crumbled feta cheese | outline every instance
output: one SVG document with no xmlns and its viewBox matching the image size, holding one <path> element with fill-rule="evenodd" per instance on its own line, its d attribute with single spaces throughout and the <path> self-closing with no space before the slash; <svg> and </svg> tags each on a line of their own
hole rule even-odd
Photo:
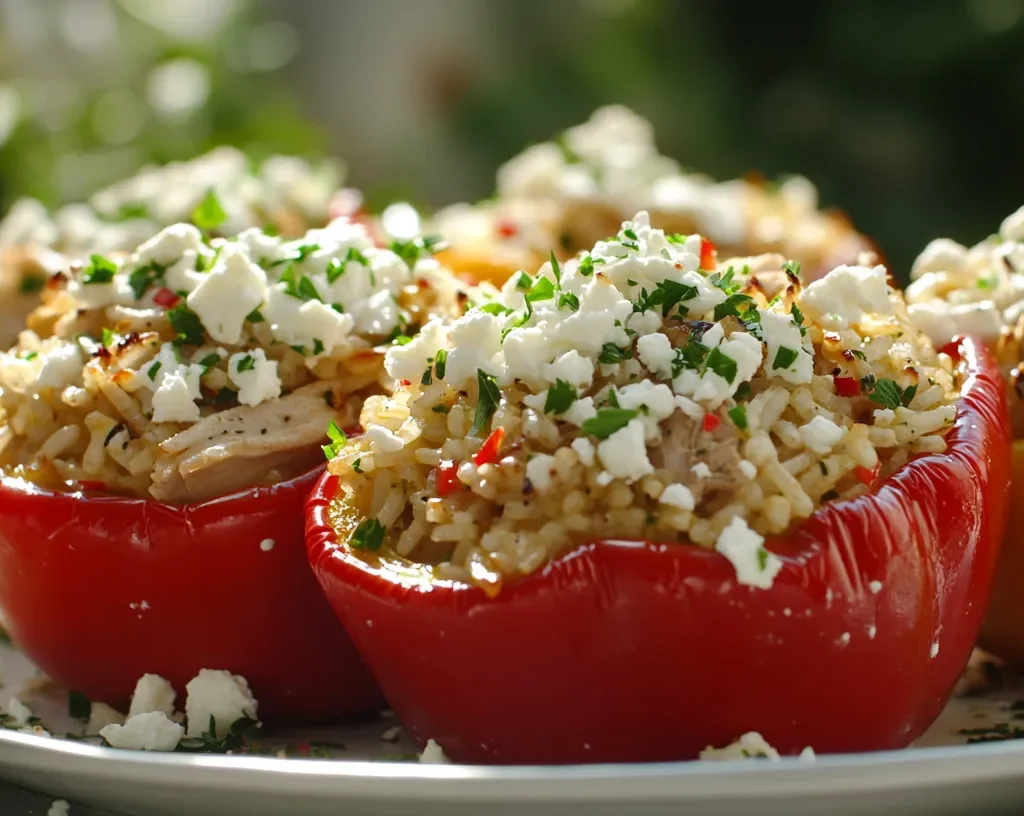
<svg viewBox="0 0 1024 816">
<path fill-rule="evenodd" d="M 639 359 L 648 369 L 655 376 L 666 379 L 672 379 L 672 365 L 675 359 L 675 352 L 667 336 L 658 332 L 639 337 L 637 341 L 637 351 Z"/>
<path fill-rule="evenodd" d="M 70 810 L 70 806 L 68 801 L 63 799 L 58 799 L 52 803 L 47 812 L 47 816 L 69 816 Z"/>
<path fill-rule="evenodd" d="M 778 377 L 794 384 L 810 383 L 813 373 L 813 356 L 809 340 L 802 335 L 791 314 L 781 314 L 767 310 L 761 312 L 760 322 L 763 337 L 767 347 L 765 357 L 765 373 L 770 378 Z"/>
<path fill-rule="evenodd" d="M 260 543 L 260 549 L 265 552 L 272 551 L 276 543 L 274 539 L 270 538 L 265 538 Z"/>
<path fill-rule="evenodd" d="M 68 343 L 59 345 L 39 355 L 41 365 L 36 381 L 37 386 L 43 388 L 63 389 L 69 385 L 80 383 L 84 363 L 81 351 L 77 344 Z"/>
<path fill-rule="evenodd" d="M 876 409 L 872 412 L 873 414 L 874 424 L 880 426 L 888 426 L 893 424 L 896 419 L 895 411 L 891 409 Z"/>
<path fill-rule="evenodd" d="M 546 454 L 536 454 L 526 463 L 526 477 L 535 490 L 545 491 L 551 487 L 555 460 L 554 456 Z"/>
<path fill-rule="evenodd" d="M 258 705 L 251 693 L 246 678 L 223 671 L 204 669 L 186 685 L 187 698 L 185 710 L 188 726 L 188 736 L 197 737 L 209 732 L 212 720 L 219 738 L 227 734 L 233 724 L 243 718 L 256 719 Z"/>
<path fill-rule="evenodd" d="M 894 307 L 887 281 L 886 269 L 882 266 L 869 267 L 844 265 L 838 267 L 823 278 L 813 282 L 801 291 L 798 297 L 799 306 L 808 317 L 826 327 L 842 329 L 874 317 L 892 315 Z"/>
<path fill-rule="evenodd" d="M 989 300 L 973 303 L 955 304 L 937 300 L 920 303 L 914 303 L 908 306 L 908 312 L 913 326 L 928 335 L 936 345 L 942 345 L 951 341 L 955 336 L 963 334 L 975 335 L 988 343 L 999 338 L 1005 322 L 1004 317 L 993 301 Z"/>
<path fill-rule="evenodd" d="M 808 761 L 812 762 L 816 760 L 816 756 L 815 752 L 811 746 L 806 746 L 801 752 L 798 757 L 801 760 Z"/>
<path fill-rule="evenodd" d="M 478 369 L 495 376 L 500 373 L 492 361 L 501 349 L 501 322 L 495 317 L 483 312 L 472 312 L 452 324 L 450 331 L 450 340 L 452 347 L 447 356 L 446 369 L 446 378 L 451 384 L 462 383 L 476 379 Z"/>
<path fill-rule="evenodd" d="M 341 314 L 329 305 L 318 300 L 304 300 L 287 293 L 280 283 L 267 288 L 266 303 L 261 310 L 276 340 L 289 345 L 302 347 L 311 353 L 319 341 L 322 345 L 325 353 L 329 353 L 345 336 L 351 333 L 354 323 L 352 314 Z"/>
<path fill-rule="evenodd" d="M 728 526 L 722 531 L 714 548 L 727 558 L 734 566 L 738 583 L 762 589 L 770 589 L 782 566 L 782 560 L 764 548 L 764 538 L 750 528 L 742 517 L 734 517 Z"/>
<path fill-rule="evenodd" d="M 807 448 L 816 453 L 824 455 L 830 453 L 835 446 L 845 437 L 847 430 L 839 426 L 831 420 L 821 415 L 816 415 L 806 424 L 799 428 L 800 436 Z"/>
<path fill-rule="evenodd" d="M 591 441 L 583 437 L 579 437 L 572 442 L 571 447 L 576 453 L 581 463 L 587 467 L 591 467 L 594 463 L 595 459 L 596 449 Z"/>
<path fill-rule="evenodd" d="M 433 739 L 429 739 L 423 751 L 419 757 L 419 762 L 426 764 L 447 764 L 449 761 L 442 749 Z"/>
<path fill-rule="evenodd" d="M 182 726 L 172 721 L 163 712 L 156 711 L 137 715 L 127 720 L 124 725 L 114 724 L 107 725 L 99 733 L 113 748 L 149 751 L 173 751 L 181 740 L 184 730 Z"/>
<path fill-rule="evenodd" d="M 659 498 L 659 502 L 674 507 L 685 510 L 693 510 L 695 506 L 695 499 L 691 490 L 683 484 L 675 483 L 665 487 Z"/>
<path fill-rule="evenodd" d="M 577 426 L 581 426 L 587 420 L 595 416 L 597 412 L 592 397 L 586 397 L 575 400 L 568 410 L 561 415 L 561 418 L 570 423 Z"/>
<path fill-rule="evenodd" d="M 396 453 L 404 448 L 405 441 L 387 428 L 380 425 L 371 425 L 366 430 L 364 434 L 364 438 L 369 445 L 371 445 L 373 450 L 383 453 Z"/>
<path fill-rule="evenodd" d="M 595 369 L 594 362 L 589 358 L 582 356 L 574 349 L 563 354 L 550 363 L 544 366 L 543 373 L 545 379 L 550 383 L 554 383 L 560 379 L 577 388 L 586 388 L 592 383 Z"/>
<path fill-rule="evenodd" d="M 723 748 L 719 749 L 709 746 L 699 754 L 699 759 L 703 761 L 716 761 L 754 759 L 766 759 L 777 762 L 780 758 L 779 753 L 757 732 L 748 732 L 735 742 Z"/>
<path fill-rule="evenodd" d="M 939 272 L 960 271 L 965 267 L 968 257 L 968 249 L 960 244 L 947 238 L 939 238 L 930 242 L 913 263 L 911 274 L 911 279 L 915 281 L 927 273 Z"/>
<path fill-rule="evenodd" d="M 650 380 L 642 380 L 639 382 L 626 385 L 617 390 L 619 405 L 624 409 L 640 411 L 640 420 L 644 424 L 646 437 L 648 441 L 658 438 L 660 433 L 659 423 L 673 414 L 677 407 L 672 389 L 664 383 L 655 383 Z"/>
<path fill-rule="evenodd" d="M 164 277 L 164 281 L 167 288 L 174 292 L 180 292 L 191 293 L 207 278 L 205 273 L 197 271 L 196 266 L 200 256 L 192 250 L 187 250 L 180 259 L 167 268 Z"/>
<path fill-rule="evenodd" d="M 103 702 L 93 702 L 91 705 L 89 719 L 85 729 L 85 736 L 94 736 L 99 735 L 102 730 L 108 726 L 113 724 L 120 725 L 124 724 L 126 717 L 122 714 Z"/>
<path fill-rule="evenodd" d="M 34 715 L 31 709 L 16 697 L 12 697 L 9 702 L 8 707 L 8 713 L 11 719 L 12 724 L 18 726 L 27 726 Z"/>
<path fill-rule="evenodd" d="M 145 674 L 137 681 L 128 713 L 128 719 L 144 713 L 161 712 L 170 717 L 174 712 L 174 704 L 176 693 L 170 683 L 161 676 L 153 674 Z"/>
<path fill-rule="evenodd" d="M 706 479 L 711 477 L 712 473 L 709 466 L 704 462 L 699 462 L 691 467 L 691 472 L 699 479 Z"/>
<path fill-rule="evenodd" d="M 127 277 L 121 274 L 115 274 L 111 281 L 103 283 L 87 283 L 82 280 L 80 275 L 75 277 L 68 283 L 67 291 L 84 309 L 102 309 L 115 304 L 128 305 L 135 301 L 134 292 L 128 282 Z"/>
<path fill-rule="evenodd" d="M 1024 207 L 1021 207 L 1013 213 L 1005 218 L 1001 224 L 999 232 L 1001 237 L 1007 241 L 1024 242 Z"/>
<path fill-rule="evenodd" d="M 440 349 L 447 347 L 448 329 L 444 321 L 435 318 L 427 323 L 411 341 L 404 345 L 392 345 L 385 354 L 385 369 L 393 380 L 417 381 Z M 446 377 L 450 378 L 450 374 L 446 372 Z"/>
<path fill-rule="evenodd" d="M 231 382 L 237 386 L 238 393 L 237 398 L 240 404 L 254 406 L 280 396 L 282 384 L 278 374 L 278 362 L 267 359 L 265 352 L 261 348 L 246 352 L 239 352 L 232 355 L 228 363 L 228 376 Z"/>
<path fill-rule="evenodd" d="M 198 228 L 189 223 L 179 223 L 168 226 L 138 247 L 131 257 L 132 269 L 154 263 L 162 267 L 169 267 L 189 251 L 199 254 L 203 248 L 202 234 Z"/>
<path fill-rule="evenodd" d="M 616 431 L 597 445 L 598 457 L 603 468 L 614 477 L 633 482 L 647 474 L 652 473 L 654 469 L 647 456 L 644 425 L 639 419 L 632 419 L 626 426 Z"/>
<path fill-rule="evenodd" d="M 217 261 L 199 285 L 187 296 L 187 304 L 199 317 L 210 337 L 217 342 L 236 345 L 241 339 L 243 325 L 248 315 L 263 303 L 266 294 L 267 280 L 265 272 L 248 258 L 244 250 L 239 245 L 227 244 L 223 248 Z"/>
<path fill-rule="evenodd" d="M 165 375 L 160 385 L 154 393 L 152 402 L 153 410 L 153 421 L 158 422 L 171 422 L 190 423 L 198 421 L 200 417 L 199 408 L 194 401 L 201 395 L 193 392 L 185 376 L 175 371 Z"/>
</svg>

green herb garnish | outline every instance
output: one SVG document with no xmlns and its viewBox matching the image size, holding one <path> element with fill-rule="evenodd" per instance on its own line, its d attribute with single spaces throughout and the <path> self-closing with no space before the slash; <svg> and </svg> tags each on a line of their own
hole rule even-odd
<svg viewBox="0 0 1024 816">
<path fill-rule="evenodd" d="M 104 284 L 110 283 L 113 280 L 117 270 L 116 264 L 101 255 L 94 254 L 90 256 L 90 264 L 83 269 L 82 274 L 82 282 L 87 285 Z"/>
<path fill-rule="evenodd" d="M 494 377 L 487 374 L 482 370 L 478 369 L 478 386 L 479 394 L 473 424 L 470 430 L 470 436 L 478 436 L 484 429 L 496 411 L 500 402 L 500 391 Z"/>
<path fill-rule="evenodd" d="M 716 347 L 709 352 L 706 361 L 706 368 L 717 374 L 731 384 L 735 379 L 737 375 L 737 364 L 735 360 L 722 352 Z"/>
<path fill-rule="evenodd" d="M 384 526 L 376 519 L 367 519 L 360 523 L 352 534 L 348 544 L 354 549 L 362 549 L 376 551 L 382 546 L 386 532 Z"/>
<path fill-rule="evenodd" d="M 197 314 L 188 308 L 183 301 L 167 312 L 168 319 L 177 335 L 176 342 L 180 345 L 201 345 L 205 338 L 205 331 L 201 321 Z"/>
<path fill-rule="evenodd" d="M 227 219 L 227 215 L 220 203 L 213 188 L 209 188 L 191 215 L 193 223 L 202 230 L 209 231 L 220 227 Z"/>
<path fill-rule="evenodd" d="M 742 405 L 737 405 L 729 410 L 728 414 L 738 429 L 745 430 L 748 428 L 748 423 L 746 411 L 746 406 Z"/>
<path fill-rule="evenodd" d="M 639 412 L 635 410 L 613 407 L 611 408 L 602 408 L 597 411 L 596 415 L 584 421 L 581 427 L 582 433 L 604 439 L 626 426 L 630 421 L 638 416 Z"/>
<path fill-rule="evenodd" d="M 773 370 L 784 369 L 789 369 L 797 359 L 800 353 L 797 350 L 787 347 L 779 347 L 772 364 Z"/>
<path fill-rule="evenodd" d="M 560 414 L 565 413 L 572 405 L 576 401 L 578 396 L 575 388 L 567 382 L 561 379 L 557 379 L 555 384 L 549 389 L 545 400 L 544 413 Z"/>
</svg>

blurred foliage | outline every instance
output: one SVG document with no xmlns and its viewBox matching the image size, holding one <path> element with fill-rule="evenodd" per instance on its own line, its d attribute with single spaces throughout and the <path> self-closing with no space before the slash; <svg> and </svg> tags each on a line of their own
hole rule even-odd
<svg viewBox="0 0 1024 816">
<path fill-rule="evenodd" d="M 50 205 L 84 199 L 96 189 L 131 174 L 143 164 L 190 158 L 219 144 L 230 144 L 244 149 L 257 160 L 275 152 L 320 155 L 325 144 L 321 132 L 304 117 L 279 71 L 298 53 L 298 34 L 288 24 L 267 18 L 261 3 L 243 0 L 0 0 L 0 211 L 19 196 L 34 195 Z"/>
<path fill-rule="evenodd" d="M 791 0 L 759 5 L 742 0 L 555 0 L 519 0 L 493 6 L 514 43 L 513 65 L 466 96 L 456 116 L 468 159 L 480 163 L 478 195 L 489 194 L 493 168 L 524 144 L 550 138 L 554 131 L 583 120 L 599 103 L 623 102 L 654 121 L 661 151 L 698 170 L 726 179 L 754 170 L 771 176 L 792 171 L 809 176 L 819 187 L 823 204 L 844 209 L 862 230 L 876 238 L 902 278 L 914 256 L 930 238 L 944 234 L 971 243 L 996 230 L 1002 218 L 1024 202 L 1024 33 L 1024 0 L 837 0 L 814 3 Z"/>
</svg>

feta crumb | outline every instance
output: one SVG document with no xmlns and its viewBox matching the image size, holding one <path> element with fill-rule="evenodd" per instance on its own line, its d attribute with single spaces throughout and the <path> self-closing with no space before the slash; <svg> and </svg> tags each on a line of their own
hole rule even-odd
<svg viewBox="0 0 1024 816">
<path fill-rule="evenodd" d="M 798 758 L 805 761 L 810 761 L 812 762 L 816 760 L 816 756 L 815 752 L 811 746 L 807 746 L 800 753 Z"/>
<path fill-rule="evenodd" d="M 127 720 L 124 725 L 112 724 L 106 726 L 99 733 L 113 748 L 149 751 L 173 751 L 181 740 L 184 730 L 182 726 L 170 720 L 163 712 L 156 711 L 138 715 Z"/>
<path fill-rule="evenodd" d="M 117 711 L 107 704 L 100 702 L 93 702 L 91 706 L 89 720 L 85 727 L 85 736 L 96 736 L 106 727 L 114 724 L 119 725 L 123 725 L 126 719 L 124 715 Z"/>
<path fill-rule="evenodd" d="M 380 425 L 370 425 L 366 430 L 363 437 L 373 450 L 383 453 L 395 453 L 400 451 L 404 448 L 405 444 L 404 440 L 387 428 Z"/>
<path fill-rule="evenodd" d="M 234 353 L 228 360 L 228 376 L 231 382 L 238 387 L 237 399 L 241 405 L 254 406 L 280 396 L 282 384 L 278 374 L 278 361 L 268 360 L 263 349 L 258 348 L 250 351 Z"/>
<path fill-rule="evenodd" d="M 8 707 L 8 713 L 14 726 L 27 726 L 34 715 L 31 709 L 16 697 L 12 697 L 9 702 Z"/>
<path fill-rule="evenodd" d="M 778 761 L 780 757 L 779 753 L 757 732 L 748 732 L 740 737 L 737 741 L 723 748 L 719 749 L 709 746 L 699 754 L 699 759 L 703 761 L 720 761 L 754 759 L 767 759 L 771 761 Z"/>
<path fill-rule="evenodd" d="M 194 423 L 200 419 L 199 407 L 194 401 L 200 394 L 194 395 L 185 376 L 176 371 L 166 374 L 153 396 L 152 402 L 153 412 L 153 420 L 158 423 L 167 422 Z"/>
<path fill-rule="evenodd" d="M 546 454 L 536 454 L 526 463 L 526 477 L 535 490 L 542 491 L 548 490 L 552 483 L 552 475 L 556 457 Z"/>
<path fill-rule="evenodd" d="M 164 677 L 154 674 L 145 674 L 138 680 L 132 696 L 131 702 L 127 717 L 129 719 L 144 713 L 161 712 L 170 717 L 174 712 L 174 704 L 176 693 L 170 683 Z"/>
<path fill-rule="evenodd" d="M 58 799 L 52 803 L 47 812 L 47 816 L 69 816 L 70 810 L 70 806 L 68 801 L 63 799 Z"/>
<path fill-rule="evenodd" d="M 270 538 L 265 538 L 260 543 L 260 549 L 265 552 L 271 551 L 274 547 L 276 543 L 274 539 Z"/>
<path fill-rule="evenodd" d="M 711 477 L 712 473 L 709 466 L 704 462 L 699 462 L 692 466 L 691 470 L 698 479 L 706 479 Z"/>
<path fill-rule="evenodd" d="M 824 455 L 830 453 L 835 446 L 843 439 L 847 431 L 829 419 L 821 415 L 816 415 L 806 424 L 799 429 L 800 435 L 806 447 L 816 453 Z"/>
<path fill-rule="evenodd" d="M 401 726 L 392 726 L 382 733 L 381 737 L 382 741 L 389 742 L 396 742 L 399 740 L 402 731 Z"/>
<path fill-rule="evenodd" d="M 187 297 L 187 304 L 198 316 L 212 339 L 217 342 L 234 345 L 239 343 L 246 317 L 263 303 L 266 295 L 267 280 L 265 272 L 249 259 L 244 249 L 236 244 L 229 243 L 222 248 L 219 258 L 210 271 Z"/>
<path fill-rule="evenodd" d="M 449 761 L 442 749 L 433 739 L 429 739 L 423 751 L 419 757 L 419 762 L 426 764 L 447 764 Z"/>
<path fill-rule="evenodd" d="M 931 645 L 930 652 L 930 658 L 934 659 L 938 655 L 939 651 L 939 643 L 936 639 Z"/>
<path fill-rule="evenodd" d="M 871 593 L 876 595 L 882 589 L 883 585 L 881 581 L 874 580 L 869 582 L 868 586 Z"/>
<path fill-rule="evenodd" d="M 670 380 L 672 376 L 672 365 L 675 359 L 675 352 L 668 338 L 665 334 L 659 332 L 640 336 L 637 341 L 637 351 L 640 361 L 656 376 Z"/>
<path fill-rule="evenodd" d="M 551 363 L 544 366 L 543 370 L 544 376 L 548 382 L 553 383 L 560 379 L 578 388 L 588 387 L 592 383 L 595 369 L 594 363 L 591 359 L 581 356 L 577 350 L 573 349 L 558 357 Z"/>
<path fill-rule="evenodd" d="M 761 589 L 770 589 L 775 577 L 783 567 L 781 559 L 764 548 L 764 538 L 749 527 L 744 519 L 736 516 L 721 533 L 714 548 L 727 558 L 735 567 L 737 583 Z"/>
<path fill-rule="evenodd" d="M 595 458 L 596 448 L 590 440 L 583 437 L 579 437 L 572 442 L 571 447 L 576 453 L 580 461 L 584 466 L 589 467 L 594 464 Z"/>
<path fill-rule="evenodd" d="M 760 320 L 764 340 L 766 344 L 765 365 L 765 373 L 770 378 L 780 378 L 793 384 L 810 383 L 813 373 L 813 356 L 808 347 L 809 343 L 803 336 L 792 315 L 765 310 L 760 312 Z M 787 361 L 777 356 L 782 348 L 796 354 L 787 366 L 781 364 Z"/>
<path fill-rule="evenodd" d="M 81 350 L 77 344 L 63 344 L 40 355 L 41 366 L 35 383 L 40 387 L 45 388 L 63 389 L 70 384 L 81 383 L 83 360 Z"/>
<path fill-rule="evenodd" d="M 598 457 L 604 469 L 615 478 L 620 478 L 632 482 L 655 471 L 647 456 L 644 424 L 638 419 L 632 419 L 625 427 L 616 431 L 598 444 Z"/>
<path fill-rule="evenodd" d="M 842 265 L 836 268 L 825 277 L 813 282 L 801 291 L 798 297 L 799 306 L 812 320 L 826 327 L 843 329 L 872 317 L 892 315 L 894 306 L 890 296 L 885 267 L 879 265 L 872 267 Z"/>
<path fill-rule="evenodd" d="M 695 500 L 692 492 L 686 485 L 675 483 L 665 487 L 659 498 L 659 502 L 674 507 L 685 510 L 693 510 L 695 506 Z"/>
<path fill-rule="evenodd" d="M 222 739 L 236 721 L 245 718 L 256 720 L 258 704 L 252 695 L 245 678 L 225 671 L 204 669 L 186 685 L 187 698 L 185 710 L 188 726 L 188 736 L 197 737 L 209 731 L 212 718 L 218 737 Z"/>
</svg>

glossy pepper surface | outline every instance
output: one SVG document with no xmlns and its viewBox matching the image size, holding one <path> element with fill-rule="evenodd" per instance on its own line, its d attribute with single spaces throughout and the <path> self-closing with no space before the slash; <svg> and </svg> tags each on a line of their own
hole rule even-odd
<svg viewBox="0 0 1024 816">
<path fill-rule="evenodd" d="M 1010 448 L 1006 403 L 1000 373 L 982 345 L 966 338 L 949 348 L 963 370 L 962 395 L 946 453 L 917 457 L 862 497 L 828 503 L 789 533 L 766 542 L 785 564 L 768 590 L 737 584 L 733 568 L 721 554 L 694 546 L 643 541 L 596 541 L 584 544 L 531 575 L 507 581 L 496 598 L 471 585 L 433 580 L 427 569 L 386 552 L 353 551 L 332 526 L 338 483 L 326 474 L 308 502 L 307 541 L 311 564 L 326 594 L 410 735 L 421 744 L 433 737 L 454 761 L 504 763 L 651 761 L 690 758 L 709 745 L 722 746 L 756 730 L 781 752 L 794 754 L 809 745 L 820 753 L 890 749 L 907 745 L 927 728 L 943 708 L 973 648 L 983 616 L 1007 514 Z"/>
<path fill-rule="evenodd" d="M 11 478 L 0 483 L 0 616 L 12 639 L 47 675 L 62 685 L 125 711 L 137 679 L 144 673 L 160 674 L 172 682 L 184 707 L 184 685 L 201 669 L 226 669 L 247 678 L 260 704 L 260 718 L 271 723 L 302 723 L 362 715 L 378 710 L 381 702 L 374 682 L 319 591 L 304 556 L 302 515 L 304 502 L 320 470 L 295 479 L 188 506 L 169 506 L 150 500 L 86 493 L 52 493 Z"/>
</svg>

